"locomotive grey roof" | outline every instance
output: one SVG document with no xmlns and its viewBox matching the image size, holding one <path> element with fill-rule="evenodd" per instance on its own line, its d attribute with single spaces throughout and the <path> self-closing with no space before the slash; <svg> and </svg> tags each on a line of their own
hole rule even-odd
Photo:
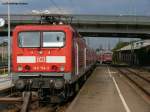
<svg viewBox="0 0 150 112">
<path fill-rule="evenodd" d="M 129 45 L 126 46 L 121 48 L 122 49 L 116 50 L 118 51 L 122 51 L 134 49 L 134 50 L 143 48 L 149 46 L 150 46 L 150 40 L 141 40 L 134 42 L 129 44 Z"/>
</svg>

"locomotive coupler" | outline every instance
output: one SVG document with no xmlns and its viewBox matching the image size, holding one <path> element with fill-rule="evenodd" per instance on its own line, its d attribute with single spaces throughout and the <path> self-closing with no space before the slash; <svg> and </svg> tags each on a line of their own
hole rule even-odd
<svg viewBox="0 0 150 112">
<path fill-rule="evenodd" d="M 42 87 L 44 84 L 43 78 L 42 75 L 39 75 L 40 77 L 38 84 L 39 88 L 38 89 L 38 93 L 40 98 L 43 99 L 43 94 Z"/>
<path fill-rule="evenodd" d="M 31 90 L 32 88 L 33 81 L 31 79 L 27 81 L 27 91 L 33 91 Z"/>
</svg>

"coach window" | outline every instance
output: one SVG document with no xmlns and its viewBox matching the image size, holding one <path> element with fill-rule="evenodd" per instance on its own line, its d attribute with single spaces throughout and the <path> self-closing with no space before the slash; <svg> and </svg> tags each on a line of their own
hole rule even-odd
<svg viewBox="0 0 150 112">
<path fill-rule="evenodd" d="M 20 47 L 40 47 L 40 32 L 21 32 L 20 31 L 18 40 L 19 46 Z"/>
<path fill-rule="evenodd" d="M 43 47 L 63 47 L 65 43 L 65 36 L 64 32 L 43 32 Z"/>
</svg>

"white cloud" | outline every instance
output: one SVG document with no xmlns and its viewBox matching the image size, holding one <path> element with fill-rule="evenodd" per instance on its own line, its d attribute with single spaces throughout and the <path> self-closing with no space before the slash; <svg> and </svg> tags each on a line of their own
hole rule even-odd
<svg viewBox="0 0 150 112">
<path fill-rule="evenodd" d="M 56 14 L 72 14 L 74 12 L 70 9 L 64 8 L 58 8 L 60 9 L 56 8 L 52 7 L 53 8 L 48 8 L 48 11 L 53 14 L 53 13 Z"/>
<path fill-rule="evenodd" d="M 44 14 L 71 14 L 74 12 L 70 9 L 62 8 L 57 9 L 59 8 L 55 8 L 54 7 L 50 8 L 41 10 L 32 10 L 32 13 L 37 14 L 43 13 Z"/>
</svg>

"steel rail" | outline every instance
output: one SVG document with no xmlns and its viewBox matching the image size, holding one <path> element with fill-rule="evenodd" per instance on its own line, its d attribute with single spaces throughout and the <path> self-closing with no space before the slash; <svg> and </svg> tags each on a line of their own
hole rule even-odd
<svg viewBox="0 0 150 112">
<path fill-rule="evenodd" d="M 141 90 L 149 97 L 150 97 L 150 91 L 148 91 L 144 88 L 143 87 L 143 86 L 138 83 L 129 76 L 128 75 L 127 73 L 126 73 L 122 70 L 118 68 L 117 69 L 118 71 L 129 80 L 134 84 Z M 139 76 L 139 78 L 140 78 L 140 77 Z M 144 79 L 144 81 L 145 81 L 145 80 Z"/>
<path fill-rule="evenodd" d="M 128 68 L 126 70 L 130 72 L 134 75 L 139 77 L 149 83 L 150 83 L 150 80 L 147 79 L 134 71 L 133 71 Z"/>
<path fill-rule="evenodd" d="M 25 92 L 23 100 L 23 104 L 20 112 L 29 112 L 29 109 L 31 97 L 31 92 Z"/>
</svg>

